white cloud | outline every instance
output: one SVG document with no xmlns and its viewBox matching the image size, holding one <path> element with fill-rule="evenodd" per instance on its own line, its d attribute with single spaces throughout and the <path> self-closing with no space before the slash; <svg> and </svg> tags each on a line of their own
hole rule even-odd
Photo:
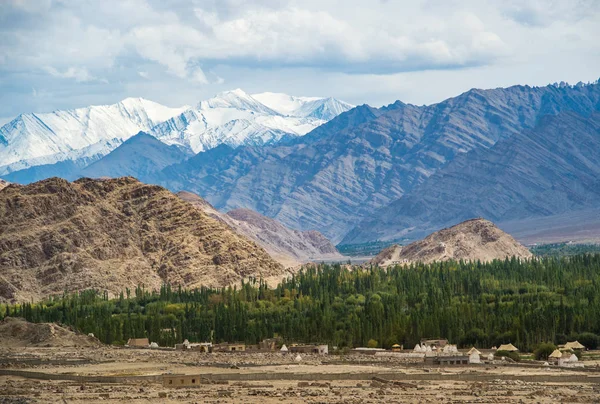
<svg viewBox="0 0 600 404">
<path fill-rule="evenodd" d="M 307 95 L 338 96 L 351 102 L 380 104 L 400 99 L 410 102 L 431 102 L 475 86 L 488 87 L 511 84 L 544 84 L 552 81 L 597 79 L 600 62 L 600 33 L 599 2 L 595 0 L 406 0 L 369 2 L 357 0 L 181 0 L 166 2 L 162 0 L 0 0 L 0 116 L 16 115 L 21 112 L 65 108 L 116 101 L 127 96 L 141 96 L 174 105 L 192 104 L 219 91 L 239 87 L 252 91 L 284 91 Z"/>
<path fill-rule="evenodd" d="M 583 19 L 589 18 L 594 14 L 598 15 L 600 9 L 600 5 L 597 0 L 572 0 L 568 1 L 548 0 L 531 0 L 527 1 L 517 0 L 506 0 L 503 5 L 503 11 L 508 17 L 521 24 L 528 26 L 546 27 L 558 22 L 564 21 L 574 23 Z"/>
<path fill-rule="evenodd" d="M 456 13 L 447 18 L 433 18 L 428 30 L 417 24 L 407 25 L 402 29 L 399 24 L 392 30 L 382 27 L 359 26 L 335 17 L 328 12 L 291 8 L 277 10 L 261 8 L 251 9 L 240 15 L 223 20 L 217 14 L 196 7 L 195 12 L 199 22 L 199 27 L 170 24 L 136 27 L 129 36 L 128 41 L 142 57 L 161 63 L 172 73 L 180 77 L 190 76 L 190 63 L 201 61 L 250 66 L 309 66 L 352 71 L 357 70 L 381 69 L 399 71 L 426 68 L 438 68 L 457 67 L 484 63 L 506 52 L 507 47 L 498 35 L 486 29 L 482 21 L 472 14 Z"/>
<path fill-rule="evenodd" d="M 43 69 L 52 76 L 55 77 L 67 79 L 74 79 L 76 82 L 81 83 L 96 81 L 107 83 L 109 82 L 105 79 L 103 79 L 93 76 L 86 68 L 76 67 L 70 67 L 63 71 L 62 72 L 51 66 L 47 66 Z"/>
</svg>

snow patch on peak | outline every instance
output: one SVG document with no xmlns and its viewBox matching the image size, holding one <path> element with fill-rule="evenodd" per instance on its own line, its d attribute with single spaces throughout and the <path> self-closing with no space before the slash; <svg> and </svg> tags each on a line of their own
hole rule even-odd
<svg viewBox="0 0 600 404">
<path fill-rule="evenodd" d="M 267 114 L 277 114 L 277 112 L 268 107 L 239 88 L 234 90 L 222 92 L 216 95 L 216 96 L 205 101 L 201 101 L 198 106 L 198 110 L 204 110 L 222 108 L 233 108 L 235 109 L 252 111 Z"/>
<path fill-rule="evenodd" d="M 180 114 L 189 109 L 191 107 L 186 106 L 175 108 L 168 107 L 160 104 L 140 97 L 136 98 L 131 97 L 123 100 L 117 104 L 125 108 L 125 110 L 132 112 L 143 112 L 153 123 L 157 124 Z"/>
</svg>

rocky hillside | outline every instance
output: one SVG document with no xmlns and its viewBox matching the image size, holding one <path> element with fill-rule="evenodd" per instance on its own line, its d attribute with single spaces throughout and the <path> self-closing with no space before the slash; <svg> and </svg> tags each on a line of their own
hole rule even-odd
<svg viewBox="0 0 600 404">
<path fill-rule="evenodd" d="M 399 102 L 380 109 L 361 106 L 339 116 L 311 133 L 287 143 L 266 147 L 216 148 L 186 161 L 166 168 L 153 181 L 175 190 L 189 190 L 205 197 L 212 205 L 221 210 L 248 208 L 278 220 L 287 226 L 302 230 L 317 229 L 335 242 L 340 241 L 358 222 L 397 200 L 425 182 L 439 170 L 471 151 L 478 151 L 482 155 L 499 142 L 515 137 L 535 127 L 544 116 L 573 112 L 585 117 L 600 109 L 600 84 L 574 86 L 556 85 L 541 87 L 518 86 L 488 90 L 475 89 L 437 104 L 426 106 L 416 106 Z M 528 172 L 534 184 L 540 172 Z M 544 210 L 536 210 L 533 214 L 545 214 Z M 494 201 L 486 196 L 491 205 Z M 354 242 L 347 238 L 344 243 Z M 582 141 L 577 146 L 586 146 Z"/>
<path fill-rule="evenodd" d="M 227 224 L 237 232 L 253 240 L 262 247 L 276 260 L 287 267 L 296 266 L 304 262 L 315 260 L 343 260 L 342 256 L 331 242 L 320 233 L 316 231 L 299 231 L 290 229 L 273 219 L 264 216 L 248 209 L 238 209 L 225 213 L 219 212 L 205 200 L 197 195 L 183 191 L 176 194 L 182 199 L 192 204 L 202 210 L 207 214 Z"/>
<path fill-rule="evenodd" d="M 229 285 L 247 277 L 274 277 L 284 275 L 284 268 L 276 262 L 259 246 L 179 198 L 164 188 L 144 184 L 130 177 L 105 180 L 82 179 L 72 183 L 61 179 L 53 178 L 25 186 L 11 185 L 0 192 L 0 299 L 6 301 L 36 300 L 52 294 L 91 288 L 95 288 L 116 294 L 125 288 L 143 284 L 148 288 L 157 288 L 164 282 L 188 287 Z"/>
<path fill-rule="evenodd" d="M 1 190 L 6 187 L 9 183 L 1 179 L 0 180 L 0 190 Z"/>
<path fill-rule="evenodd" d="M 102 344 L 96 337 L 81 334 L 64 327 L 51 323 L 30 323 L 23 319 L 19 318 L 6 317 L 4 320 L 0 321 L 0 334 L 1 348 L 9 349 L 13 349 L 17 347 L 83 347 L 92 348 L 101 346 Z"/>
<path fill-rule="evenodd" d="M 420 238 L 429 232 L 472 217 L 484 217 L 497 223 L 503 228 L 503 222 L 564 215 L 597 207 L 600 201 L 600 113 L 596 112 L 586 116 L 569 112 L 543 117 L 535 128 L 499 141 L 489 149 L 479 149 L 460 156 L 402 197 L 365 220 L 346 236 L 344 243 L 359 243 L 374 240 L 393 240 L 403 237 Z M 585 226 L 587 222 L 584 216 L 574 225 Z M 552 230 L 552 223 L 546 223 L 545 232 Z"/>
<path fill-rule="evenodd" d="M 458 260 L 487 262 L 496 259 L 503 259 L 513 257 L 527 259 L 532 257 L 531 252 L 512 237 L 495 226 L 492 222 L 482 219 L 472 219 L 434 233 L 421 240 L 403 247 L 395 245 L 384 250 L 370 262 L 382 266 L 405 263 L 416 262 L 430 263 L 436 261 Z"/>
</svg>

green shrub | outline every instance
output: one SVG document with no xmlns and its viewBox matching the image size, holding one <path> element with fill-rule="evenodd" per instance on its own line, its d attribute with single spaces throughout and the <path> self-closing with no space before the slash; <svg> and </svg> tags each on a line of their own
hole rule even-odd
<svg viewBox="0 0 600 404">
<path fill-rule="evenodd" d="M 494 354 L 495 357 L 507 357 L 513 360 L 513 361 L 518 362 L 521 360 L 520 355 L 516 352 L 512 352 L 501 350 L 497 351 Z"/>
<path fill-rule="evenodd" d="M 593 350 L 597 348 L 599 344 L 600 337 L 597 335 L 593 333 L 589 332 L 583 332 L 585 333 L 578 334 L 577 339 L 580 343 L 586 347 L 586 349 Z"/>
<path fill-rule="evenodd" d="M 547 360 L 548 358 L 557 348 L 554 344 L 550 343 L 541 343 L 534 352 L 534 356 L 536 360 Z"/>
</svg>

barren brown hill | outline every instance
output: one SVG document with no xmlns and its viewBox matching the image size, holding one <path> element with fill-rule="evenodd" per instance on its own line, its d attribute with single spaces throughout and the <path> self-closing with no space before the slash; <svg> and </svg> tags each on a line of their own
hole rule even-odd
<svg viewBox="0 0 600 404">
<path fill-rule="evenodd" d="M 64 327 L 51 323 L 30 323 L 23 319 L 19 318 L 6 317 L 4 320 L 0 321 L 0 345 L 4 348 L 12 349 L 16 347 L 97 347 L 103 345 L 96 337 L 81 334 Z"/>
<path fill-rule="evenodd" d="M 284 275 L 284 268 L 270 257 L 264 249 L 159 186 L 146 185 L 130 177 L 102 180 L 82 179 L 72 183 L 58 178 L 53 178 L 25 186 L 11 185 L 0 192 L 0 299 L 9 301 L 36 300 L 52 294 L 89 288 L 95 288 L 117 294 L 126 287 L 132 288 L 141 284 L 153 289 L 165 282 L 188 287 L 229 285 L 247 277 L 271 277 Z"/>
<path fill-rule="evenodd" d="M 209 203 L 198 195 L 187 192 L 178 192 L 178 196 L 202 210 L 207 214 L 227 224 L 237 232 L 253 240 L 263 247 L 277 261 L 287 267 L 295 266 L 305 262 L 316 260 L 340 260 L 344 258 L 330 241 L 318 231 L 299 231 L 288 228 L 275 219 L 269 218 L 249 209 L 237 209 L 224 213 L 219 212 Z"/>
<path fill-rule="evenodd" d="M 0 180 L 0 190 L 1 190 L 7 186 L 9 185 L 9 183 L 1 179 Z"/>
<path fill-rule="evenodd" d="M 480 218 L 466 221 L 451 227 L 433 233 L 424 239 L 403 247 L 394 245 L 383 250 L 370 262 L 383 266 L 404 263 L 417 262 L 430 263 L 436 261 L 458 260 L 487 262 L 496 259 L 503 259 L 515 256 L 527 259 L 532 257 L 531 252 L 516 241 L 513 237 L 499 229 L 491 222 Z"/>
</svg>

